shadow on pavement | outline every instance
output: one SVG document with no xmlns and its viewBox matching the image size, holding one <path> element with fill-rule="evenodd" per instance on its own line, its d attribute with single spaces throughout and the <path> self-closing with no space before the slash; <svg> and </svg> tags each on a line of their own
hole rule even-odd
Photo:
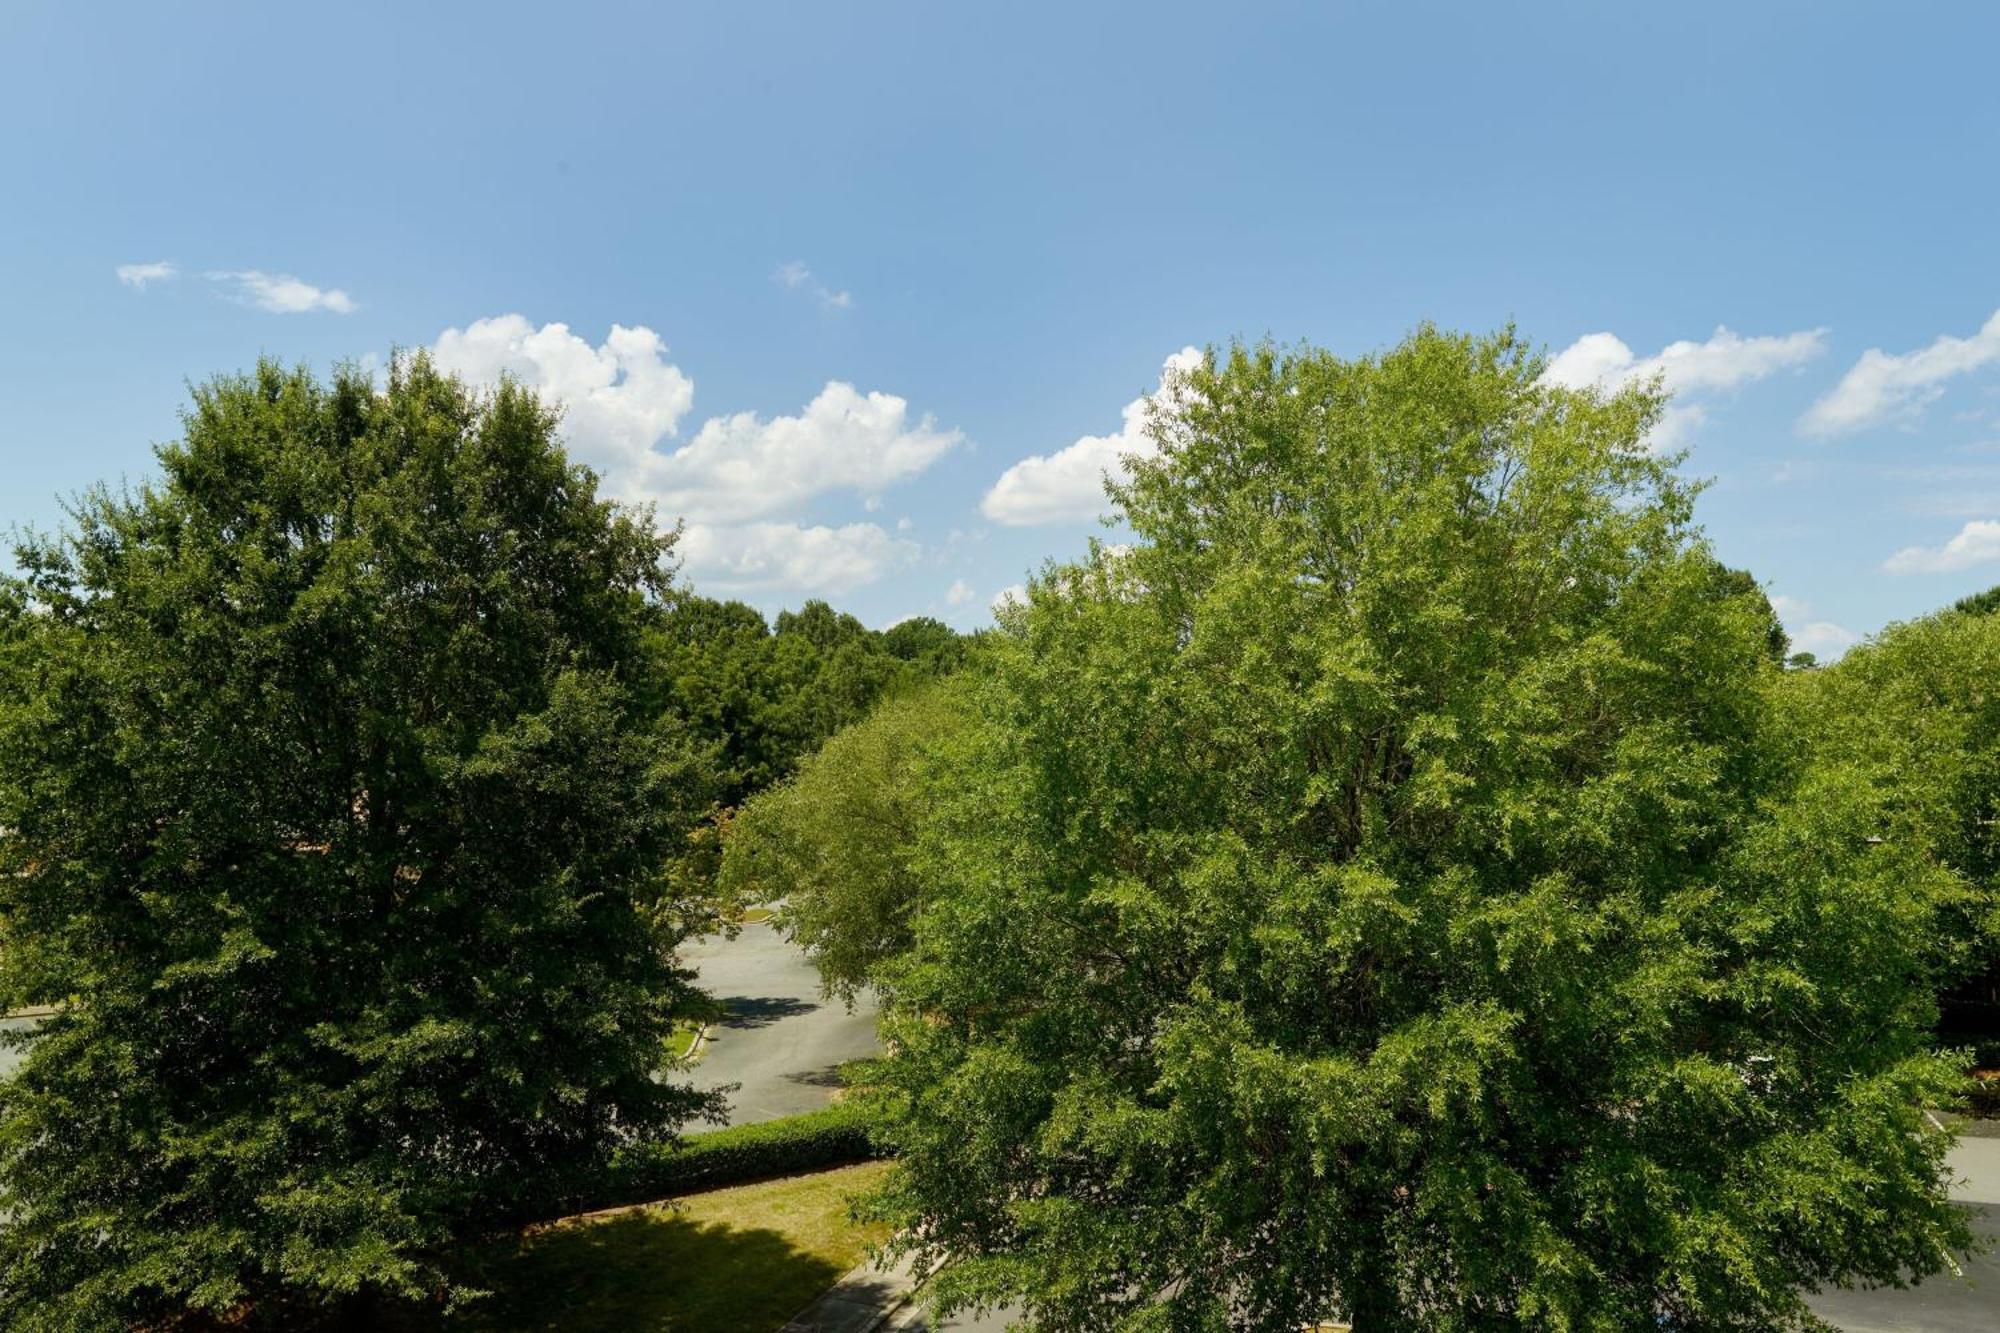
<svg viewBox="0 0 2000 1333">
<path fill-rule="evenodd" d="M 792 1083 L 820 1088 L 839 1089 L 845 1086 L 840 1071 L 843 1066 L 836 1064 L 813 1070 L 793 1072 L 784 1076 Z"/>
<path fill-rule="evenodd" d="M 768 1026 L 782 1019 L 811 1013 L 821 1008 L 819 1004 L 794 997 L 778 996 L 756 997 L 733 996 L 721 1000 L 726 1016 L 722 1023 L 723 1027 L 741 1030 L 752 1030 Z"/>
<path fill-rule="evenodd" d="M 864 1333 L 882 1326 L 883 1312 L 893 1304 L 903 1285 L 890 1275 L 870 1270 L 849 1275 L 781 1328 L 777 1333 Z"/>
</svg>

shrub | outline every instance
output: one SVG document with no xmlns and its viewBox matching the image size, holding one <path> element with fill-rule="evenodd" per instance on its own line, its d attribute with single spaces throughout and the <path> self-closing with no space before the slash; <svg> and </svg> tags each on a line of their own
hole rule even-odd
<svg viewBox="0 0 2000 1333">
<path fill-rule="evenodd" d="M 689 1135 L 677 1145 L 645 1144 L 628 1148 L 593 1182 L 587 1193 L 565 1202 L 574 1210 L 616 1207 L 706 1189 L 851 1164 L 884 1155 L 871 1139 L 865 1114 L 854 1104 L 837 1104 L 820 1110 L 790 1117 Z"/>
</svg>

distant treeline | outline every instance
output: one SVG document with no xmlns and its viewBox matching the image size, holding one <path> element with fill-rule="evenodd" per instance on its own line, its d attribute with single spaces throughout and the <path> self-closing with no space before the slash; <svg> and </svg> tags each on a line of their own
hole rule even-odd
<svg viewBox="0 0 2000 1333">
<path fill-rule="evenodd" d="M 663 609 L 648 645 L 659 668 L 654 682 L 662 710 L 679 714 L 697 738 L 713 748 L 718 803 L 730 808 L 789 774 L 833 734 L 865 717 L 881 699 L 913 684 L 944 676 L 962 663 L 975 636 L 961 636 L 938 620 L 918 616 L 878 632 L 818 599 L 797 610 L 780 612 L 773 626 L 751 605 L 689 594 L 678 597 Z"/>
</svg>

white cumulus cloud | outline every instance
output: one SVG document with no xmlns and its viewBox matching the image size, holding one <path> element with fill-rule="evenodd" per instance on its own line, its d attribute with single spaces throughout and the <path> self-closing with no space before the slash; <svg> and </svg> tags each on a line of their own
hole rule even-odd
<svg viewBox="0 0 2000 1333">
<path fill-rule="evenodd" d="M 799 413 L 766 418 L 749 412 L 709 418 L 678 448 L 682 423 L 694 407 L 694 382 L 668 359 L 667 344 L 649 327 L 615 325 L 599 345 L 561 323 L 536 325 L 520 314 L 506 314 L 444 331 L 431 349 L 439 367 L 488 386 L 509 375 L 563 407 L 563 432 L 572 454 L 600 473 L 607 495 L 655 505 L 663 521 L 685 520 L 680 555 L 695 586 L 729 592 L 799 595 L 842 592 L 873 581 L 918 557 L 923 547 L 870 521 L 830 525 L 797 521 L 802 506 L 829 493 L 849 492 L 873 510 L 885 489 L 917 477 L 964 438 L 911 411 L 906 399 L 831 380 Z"/>
<path fill-rule="evenodd" d="M 230 289 L 236 299 L 272 313 L 303 313 L 321 311 L 343 314 L 351 313 L 359 307 L 343 289 L 319 287 L 288 274 L 273 274 L 258 270 L 214 270 L 205 274 L 207 278 Z"/>
<path fill-rule="evenodd" d="M 1033 455 L 1010 466 L 982 499 L 981 510 L 988 519 L 1011 526 L 1087 521 L 1101 514 L 1108 504 L 1104 489 L 1106 476 L 1122 481 L 1128 474 L 1125 459 L 1129 456 L 1150 457 L 1158 450 L 1149 430 L 1154 402 L 1171 398 L 1177 374 L 1198 365 L 1203 354 L 1191 345 L 1168 357 L 1162 367 L 1160 388 L 1153 396 L 1134 399 L 1123 408 L 1121 429 L 1112 435 L 1081 437 L 1065 448 L 1050 455 Z"/>
<path fill-rule="evenodd" d="M 1806 434 L 1827 437 L 1850 433 L 1894 420 L 1913 420 L 1945 391 L 1946 382 L 2000 361 L 2000 310 L 1969 338 L 1941 335 L 1926 347 L 1900 354 L 1890 354 L 1870 347 L 1827 394 L 1814 403 L 1801 419 L 1800 427 Z"/>
<path fill-rule="evenodd" d="M 1912 546 L 1896 552 L 1884 564 L 1885 571 L 1894 574 L 1949 573 L 2000 560 L 2000 520 L 1971 520 L 1942 545 L 1934 547 Z"/>
<path fill-rule="evenodd" d="M 1859 636 L 1842 625 L 1823 620 L 1811 620 L 1787 629 L 1793 650 L 1808 652 L 1823 661 L 1837 658 L 1858 641 Z"/>
<path fill-rule="evenodd" d="M 948 606 L 960 606 L 972 600 L 975 594 L 973 588 L 964 579 L 955 579 L 947 590 L 945 600 Z"/>
<path fill-rule="evenodd" d="M 686 446 L 653 460 L 648 469 L 649 488 L 668 510 L 738 519 L 778 513 L 826 490 L 850 490 L 872 500 L 884 489 L 919 475 L 964 439 L 959 431 L 940 429 L 929 416 L 913 420 L 905 398 L 878 392 L 861 393 L 851 384 L 831 380 L 799 415 L 765 419 L 749 412 L 709 419 Z"/>
<path fill-rule="evenodd" d="M 997 614 L 1010 606 L 1026 606 L 1028 599 L 1025 585 L 1013 584 L 1000 589 L 991 599 L 989 605 L 991 611 Z"/>
<path fill-rule="evenodd" d="M 1813 607 L 1801 599 L 1778 595 L 1770 598 L 1771 605 L 1785 626 L 1793 650 L 1808 652 L 1820 660 L 1836 659 L 1859 640 L 1860 636 L 1843 625 L 1813 616 Z"/>
<path fill-rule="evenodd" d="M 849 523 L 838 527 L 766 521 L 739 525 L 688 524 L 678 549 L 696 587 L 738 593 L 781 591 L 807 594 L 841 592 L 870 583 L 918 558 L 922 550 L 916 543 L 895 537 L 873 523 Z"/>
<path fill-rule="evenodd" d="M 657 462 L 656 443 L 673 434 L 693 404 L 693 381 L 666 359 L 667 346 L 651 328 L 614 325 L 602 344 L 595 346 L 560 322 L 536 326 L 520 314 L 507 314 L 444 330 L 432 351 L 437 365 L 474 383 L 491 385 L 508 375 L 564 407 L 563 429 L 573 454 L 603 474 L 612 490 L 629 499 L 643 499 L 645 475 Z"/>
<path fill-rule="evenodd" d="M 178 276 L 178 266 L 169 260 L 118 265 L 115 270 L 118 281 L 137 290 L 144 290 L 150 283 L 170 280 Z"/>
<path fill-rule="evenodd" d="M 765 418 L 749 412 L 711 418 L 679 449 L 664 448 L 693 404 L 693 381 L 666 359 L 667 347 L 653 329 L 615 325 L 602 345 L 594 346 L 560 322 L 537 326 L 514 313 L 447 330 L 433 348 L 438 365 L 478 383 L 495 383 L 504 372 L 565 406 L 564 431 L 574 454 L 601 472 L 613 494 L 653 502 L 665 513 L 713 523 L 774 516 L 828 491 L 850 490 L 872 500 L 884 489 L 917 476 L 964 439 L 959 431 L 940 429 L 929 416 L 913 419 L 906 399 L 830 380 L 799 414 Z"/>
<path fill-rule="evenodd" d="M 1545 374 L 1550 381 L 1572 388 L 1596 387 L 1613 389 L 1659 375 L 1667 390 L 1678 393 L 1733 388 L 1803 364 L 1824 352 L 1824 328 L 1779 335 L 1744 337 L 1721 325 L 1707 341 L 1678 340 L 1654 355 L 1640 360 L 1624 342 L 1608 331 L 1585 335 L 1552 359 Z"/>
<path fill-rule="evenodd" d="M 1689 399 L 1734 389 L 1802 365 L 1825 351 L 1825 329 L 1803 330 L 1785 334 L 1746 337 L 1720 325 L 1706 341 L 1678 340 L 1651 357 L 1639 358 L 1625 342 L 1610 332 L 1586 334 L 1554 356 L 1543 376 L 1548 382 L 1572 389 L 1597 389 L 1609 392 L 1657 377 L 1675 401 L 1668 406 L 1651 439 L 1654 449 L 1679 449 L 1708 417 L 1705 408 Z"/>
</svg>

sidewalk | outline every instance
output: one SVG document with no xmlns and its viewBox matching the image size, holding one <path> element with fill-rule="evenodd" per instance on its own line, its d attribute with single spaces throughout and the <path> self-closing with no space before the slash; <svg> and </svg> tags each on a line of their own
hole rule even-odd
<svg viewBox="0 0 2000 1333">
<path fill-rule="evenodd" d="M 873 1333 L 907 1305 L 914 1289 L 907 1260 L 890 1269 L 879 1268 L 871 1261 L 858 1266 L 782 1327 L 779 1333 Z"/>
</svg>

